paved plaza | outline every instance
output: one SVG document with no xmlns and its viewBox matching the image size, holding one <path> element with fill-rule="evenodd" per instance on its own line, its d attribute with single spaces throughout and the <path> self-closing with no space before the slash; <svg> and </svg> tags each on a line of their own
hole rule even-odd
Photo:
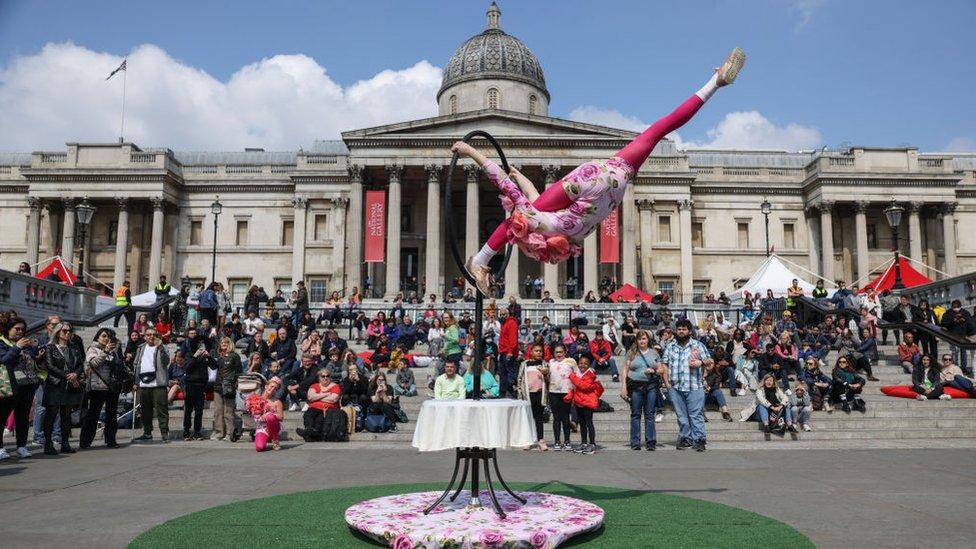
<svg viewBox="0 0 976 549">
<path fill-rule="evenodd" d="M 915 547 L 920 546 L 971 547 L 972 524 L 976 521 L 973 494 L 976 489 L 976 454 L 970 449 L 871 450 L 712 450 L 703 454 L 667 450 L 655 452 L 608 451 L 592 456 L 514 451 L 500 453 L 502 472 L 512 481 L 585 484 L 660 491 L 742 507 L 779 520 L 798 529 L 820 547 Z M 421 454 L 411 449 L 380 447 L 375 443 L 323 444 L 287 444 L 281 452 L 259 454 L 221 442 L 186 445 L 181 443 L 128 446 L 116 451 L 98 449 L 67 457 L 10 460 L 0 464 L 0 539 L 5 547 L 122 547 L 143 531 L 172 518 L 222 504 L 253 498 L 308 490 L 369 484 L 447 481 L 452 460 L 448 453 Z"/>
</svg>

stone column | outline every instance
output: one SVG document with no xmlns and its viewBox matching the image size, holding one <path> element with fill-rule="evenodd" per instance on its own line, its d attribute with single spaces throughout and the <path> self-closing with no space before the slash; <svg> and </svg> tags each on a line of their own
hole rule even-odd
<svg viewBox="0 0 976 549">
<path fill-rule="evenodd" d="M 305 267 L 305 253 L 307 222 L 307 210 L 308 202 L 307 198 L 297 196 L 292 199 L 294 209 L 293 228 L 293 243 L 292 258 L 291 281 L 293 285 L 300 281 L 304 281 Z"/>
<path fill-rule="evenodd" d="M 924 227 L 926 242 L 925 252 L 926 256 L 925 261 L 930 267 L 926 272 L 926 276 L 933 280 L 937 279 L 940 275 L 932 269 L 938 264 L 938 253 L 937 246 L 939 238 L 938 235 L 940 228 L 938 225 L 938 210 L 934 210 L 930 204 L 929 211 L 930 218 L 924 220 Z"/>
<path fill-rule="evenodd" d="M 345 257 L 345 269 L 347 284 L 349 291 L 354 286 L 362 291 L 362 284 L 361 275 L 363 267 L 363 225 L 364 221 L 362 180 L 363 168 L 356 164 L 348 166 L 348 171 L 350 178 L 350 188 L 346 219 L 346 237 L 347 243 Z M 298 225 L 296 219 L 294 228 L 296 238 Z"/>
<path fill-rule="evenodd" d="M 642 289 L 649 292 L 653 291 L 654 287 L 652 264 L 653 230 L 653 220 L 654 200 L 643 199 L 636 202 L 639 213 L 640 257 L 640 268 L 642 283 Z"/>
<path fill-rule="evenodd" d="M 692 227 L 691 212 L 693 201 L 687 199 L 678 201 L 680 231 L 680 287 L 681 295 L 678 302 L 683 303 L 690 303 L 693 295 L 693 284 L 694 280 L 693 267 Z"/>
<path fill-rule="evenodd" d="M 520 249 L 516 246 L 512 244 L 512 250 L 510 258 L 504 272 L 505 290 L 506 297 L 511 296 L 519 297 L 522 282 L 519 277 L 520 261 Z M 498 254 L 504 254 L 505 248 L 503 247 Z"/>
<path fill-rule="evenodd" d="M 833 248 L 832 215 L 833 201 L 822 201 L 819 205 L 821 220 L 821 228 L 822 262 L 822 274 L 823 278 L 829 281 L 834 281 L 834 252 Z"/>
<path fill-rule="evenodd" d="M 465 258 L 469 258 L 476 254 L 479 250 L 481 245 L 480 241 L 479 190 L 479 181 L 480 167 L 476 165 L 472 164 L 463 166 L 466 176 L 466 199 L 465 222 Z M 465 282 L 467 287 L 471 287 L 470 283 Z M 452 215 L 449 211 L 446 215 Z"/>
<path fill-rule="evenodd" d="M 863 279 L 867 277 L 870 267 L 867 237 L 866 212 L 870 202 L 862 201 L 856 201 L 854 204 L 855 213 L 856 273 L 856 279 Z"/>
<path fill-rule="evenodd" d="M 909 240 L 910 248 L 909 255 L 911 259 L 918 261 L 922 261 L 922 236 L 920 218 L 920 213 L 924 203 L 915 201 L 909 203 L 908 214 L 909 212 Z"/>
<path fill-rule="evenodd" d="M 401 241 L 401 178 L 404 166 L 394 165 L 385 166 L 389 181 L 388 197 L 387 240 L 385 284 L 385 299 L 394 299 L 400 288 L 400 263 Z"/>
<path fill-rule="evenodd" d="M 622 267 L 620 284 L 627 283 L 636 285 L 637 221 L 637 213 L 634 195 L 634 185 L 632 184 L 626 187 L 620 211 L 622 218 L 622 251 L 621 255 Z"/>
<path fill-rule="evenodd" d="M 126 279 L 127 255 L 128 248 L 129 202 L 128 198 L 118 198 L 117 202 L 119 209 L 119 213 L 117 225 L 114 272 L 113 277 L 113 289 L 117 290 Z M 132 282 L 133 286 L 137 282 Z"/>
<path fill-rule="evenodd" d="M 543 264 L 544 291 L 548 290 L 554 298 L 560 298 L 562 295 L 559 276 L 559 265 L 547 263 Z M 543 166 L 545 188 L 547 189 L 553 185 L 557 179 L 560 166 L 552 165 Z"/>
<path fill-rule="evenodd" d="M 425 169 L 428 177 L 427 202 L 426 239 L 425 266 L 424 271 L 427 285 L 426 290 L 427 294 L 434 293 L 439 296 L 443 296 L 443 288 L 441 284 L 441 207 L 440 178 L 442 166 L 438 164 L 426 164 Z"/>
<path fill-rule="evenodd" d="M 44 206 L 48 213 L 48 224 L 47 245 L 46 256 L 51 257 L 58 254 L 61 246 L 60 235 L 60 221 L 62 212 L 58 210 L 54 201 L 47 201 Z"/>
<path fill-rule="evenodd" d="M 957 259 L 955 229 L 954 212 L 958 204 L 954 202 L 942 204 L 943 222 L 943 237 L 944 247 L 945 265 L 943 270 L 951 277 L 958 275 L 957 266 Z"/>
<path fill-rule="evenodd" d="M 349 203 L 349 199 L 345 197 L 338 197 L 331 200 L 332 208 L 330 223 L 332 230 L 332 240 L 333 244 L 332 269 L 334 285 L 339 287 L 346 288 L 344 279 L 346 271 L 344 264 L 344 258 L 346 246 L 346 211 Z"/>
<path fill-rule="evenodd" d="M 151 231 L 151 244 L 149 261 L 148 282 L 149 286 L 153 287 L 158 281 L 161 271 L 162 248 L 164 229 L 164 208 L 165 202 L 161 197 L 151 198 L 153 211 Z"/>
<path fill-rule="evenodd" d="M 70 198 L 63 199 L 64 209 L 63 234 L 60 254 L 62 258 L 73 271 L 75 269 L 74 262 L 75 233 L 76 217 L 76 213 L 75 209 L 76 201 Z"/>
<path fill-rule="evenodd" d="M 32 271 L 35 267 L 35 265 L 38 261 L 40 240 L 40 229 L 41 203 L 39 199 L 34 197 L 28 197 L 29 212 L 26 248 L 26 261 L 31 265 Z"/>
<path fill-rule="evenodd" d="M 598 297 L 599 280 L 598 279 L 598 259 L 599 255 L 597 234 L 600 228 L 598 227 L 585 237 L 583 247 L 583 280 L 581 285 L 583 298 L 591 291 Z"/>
<path fill-rule="evenodd" d="M 816 207 L 805 207 L 806 228 L 808 239 L 808 253 L 809 269 L 813 272 L 821 276 L 822 272 L 820 264 L 820 255 L 819 244 L 817 239 L 820 231 L 818 213 Z"/>
</svg>

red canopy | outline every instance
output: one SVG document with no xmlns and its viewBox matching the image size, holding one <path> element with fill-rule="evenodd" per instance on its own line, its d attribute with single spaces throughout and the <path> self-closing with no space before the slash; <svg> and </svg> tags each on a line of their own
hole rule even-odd
<svg viewBox="0 0 976 549">
<path fill-rule="evenodd" d="M 75 275 L 62 259 L 58 256 L 55 256 L 45 268 L 37 273 L 36 278 L 47 279 L 53 272 L 56 267 L 58 270 L 57 276 L 64 284 L 73 285 L 75 280 Z"/>
<path fill-rule="evenodd" d="M 911 262 L 902 256 L 899 256 L 899 263 L 901 278 L 905 287 L 909 288 L 932 282 L 930 279 L 912 267 Z M 895 279 L 895 272 L 894 261 L 893 261 L 884 272 L 872 281 L 860 289 L 859 293 L 880 292 L 891 289 L 893 287 Z"/>
<path fill-rule="evenodd" d="M 653 298 L 653 296 L 639 289 L 628 283 L 626 283 L 608 297 L 614 302 L 628 302 L 633 303 L 638 301 L 651 302 Z"/>
</svg>

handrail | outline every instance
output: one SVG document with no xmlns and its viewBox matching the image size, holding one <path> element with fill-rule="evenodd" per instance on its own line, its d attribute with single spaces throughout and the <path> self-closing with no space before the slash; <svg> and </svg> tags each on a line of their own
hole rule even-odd
<svg viewBox="0 0 976 549">
<path fill-rule="evenodd" d="M 96 326 L 108 319 L 123 313 L 129 308 L 136 313 L 147 313 L 153 315 L 157 313 L 163 308 L 175 301 L 175 296 L 167 296 L 167 297 L 148 306 L 115 306 L 94 315 L 88 318 L 76 318 L 59 315 L 65 321 L 75 326 L 87 327 Z M 43 329 L 47 319 L 41 319 L 29 325 L 27 329 L 27 334 L 31 334 Z"/>
</svg>

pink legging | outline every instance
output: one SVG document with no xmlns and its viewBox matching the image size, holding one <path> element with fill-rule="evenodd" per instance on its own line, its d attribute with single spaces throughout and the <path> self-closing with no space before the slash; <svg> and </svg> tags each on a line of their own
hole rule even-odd
<svg viewBox="0 0 976 549">
<path fill-rule="evenodd" d="M 254 444 L 257 452 L 262 452 L 268 449 L 268 445 L 269 441 L 273 441 L 278 442 L 280 437 L 281 423 L 277 416 L 273 412 L 269 412 L 264 415 L 262 419 L 265 425 L 265 429 L 259 429 L 255 434 Z"/>
<path fill-rule="evenodd" d="M 636 170 L 640 168 L 658 142 L 669 133 L 679 128 L 689 121 L 705 102 L 696 94 L 690 97 L 671 113 L 657 121 L 622 149 L 615 154 Z M 545 190 L 532 204 L 536 210 L 546 212 L 558 211 L 569 207 L 573 200 L 566 194 L 561 184 L 554 184 Z M 487 245 L 496 252 L 509 242 L 507 233 L 511 220 L 506 218 L 496 229 L 488 239 Z"/>
</svg>

